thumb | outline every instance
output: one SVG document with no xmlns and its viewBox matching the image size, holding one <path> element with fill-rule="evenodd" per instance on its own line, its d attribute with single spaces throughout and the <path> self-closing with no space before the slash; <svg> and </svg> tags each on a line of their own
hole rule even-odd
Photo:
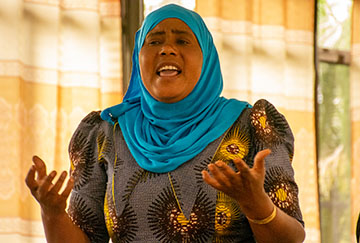
<svg viewBox="0 0 360 243">
<path fill-rule="evenodd" d="M 266 149 L 259 151 L 256 155 L 254 159 L 254 164 L 253 169 L 259 172 L 260 172 L 264 171 L 265 165 L 265 159 L 271 152 L 271 150 L 269 149 Z"/>
<path fill-rule="evenodd" d="M 38 174 L 38 179 L 40 179 L 40 180 L 44 178 L 47 174 L 46 169 L 46 165 L 44 161 L 39 157 L 35 155 L 34 155 L 32 159 L 35 166 L 36 170 Z"/>
</svg>

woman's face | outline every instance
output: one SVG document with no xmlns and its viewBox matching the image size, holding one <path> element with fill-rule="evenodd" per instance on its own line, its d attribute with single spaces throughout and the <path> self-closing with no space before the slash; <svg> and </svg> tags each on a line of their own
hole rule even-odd
<svg viewBox="0 0 360 243">
<path fill-rule="evenodd" d="M 200 77 L 203 59 L 201 49 L 195 36 L 191 29 L 181 20 L 174 18 L 170 18 L 162 21 L 151 30 L 147 35 L 139 54 L 140 72 L 144 85 L 153 98 L 159 101 L 167 103 L 174 103 L 180 101 L 190 94 Z"/>
</svg>

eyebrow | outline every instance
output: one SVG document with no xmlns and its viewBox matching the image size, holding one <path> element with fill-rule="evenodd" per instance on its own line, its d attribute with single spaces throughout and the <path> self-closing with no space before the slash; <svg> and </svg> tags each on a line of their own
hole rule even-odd
<svg viewBox="0 0 360 243">
<path fill-rule="evenodd" d="M 147 37 L 152 37 L 156 36 L 165 35 L 165 31 L 156 31 L 154 32 L 150 32 Z M 171 32 L 175 34 L 180 34 L 191 35 L 188 31 L 184 30 L 172 29 Z"/>
</svg>

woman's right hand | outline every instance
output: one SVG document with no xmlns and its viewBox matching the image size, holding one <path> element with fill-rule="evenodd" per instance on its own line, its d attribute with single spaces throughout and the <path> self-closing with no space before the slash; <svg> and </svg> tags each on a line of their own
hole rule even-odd
<svg viewBox="0 0 360 243">
<path fill-rule="evenodd" d="M 43 160 L 36 156 L 33 156 L 33 164 L 28 173 L 25 180 L 26 184 L 34 197 L 39 203 L 41 207 L 43 216 L 50 217 L 55 217 L 59 216 L 65 212 L 67 199 L 69 196 L 74 184 L 74 181 L 71 177 L 68 181 L 66 186 L 60 194 L 60 190 L 67 176 L 67 172 L 63 171 L 60 175 L 57 181 L 53 184 L 53 180 L 57 174 L 55 170 L 48 174 L 47 174 L 46 170 L 46 166 Z M 38 176 L 35 179 L 35 174 Z"/>
</svg>

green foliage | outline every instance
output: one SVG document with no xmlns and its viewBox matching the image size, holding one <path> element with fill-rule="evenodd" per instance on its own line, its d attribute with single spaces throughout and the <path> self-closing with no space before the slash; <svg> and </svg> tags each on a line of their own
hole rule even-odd
<svg viewBox="0 0 360 243">
<path fill-rule="evenodd" d="M 321 63 L 319 67 L 320 71 L 320 77 L 318 91 L 320 97 L 318 118 L 319 150 L 319 178 L 320 200 L 320 209 L 322 238 L 322 242 L 333 243 L 350 242 L 351 229 L 350 214 L 349 207 L 350 209 L 350 180 L 351 176 L 350 165 L 350 134 L 349 85 L 349 67 L 344 65 L 340 65 Z"/>
<path fill-rule="evenodd" d="M 337 0 L 337 2 L 331 1 L 332 3 L 330 5 L 329 0 L 318 0 L 317 7 L 317 20 L 318 42 L 318 46 L 323 47 L 342 50 L 350 50 L 351 20 L 352 0 Z M 344 8 L 339 9 L 337 5 L 342 4 Z M 344 10 L 348 12 L 340 12 Z M 344 18 L 345 15 L 348 18 Z"/>
<path fill-rule="evenodd" d="M 318 115 L 317 119 L 318 125 L 319 162 L 318 160 L 319 176 L 320 211 L 321 223 L 321 234 L 323 243 L 344 243 L 351 242 L 351 226 L 350 217 L 351 213 L 349 209 L 351 204 L 350 196 L 351 170 L 350 156 L 351 154 L 350 107 L 349 67 L 345 65 L 320 63 L 319 68 L 319 80 L 317 89 Z M 337 20 L 331 5 L 328 0 L 318 0 L 318 34 L 319 46 L 334 49 L 349 50 L 350 46 L 351 20 L 349 11 L 349 17 L 341 22 Z M 348 2 L 347 0 L 341 3 Z"/>
</svg>

